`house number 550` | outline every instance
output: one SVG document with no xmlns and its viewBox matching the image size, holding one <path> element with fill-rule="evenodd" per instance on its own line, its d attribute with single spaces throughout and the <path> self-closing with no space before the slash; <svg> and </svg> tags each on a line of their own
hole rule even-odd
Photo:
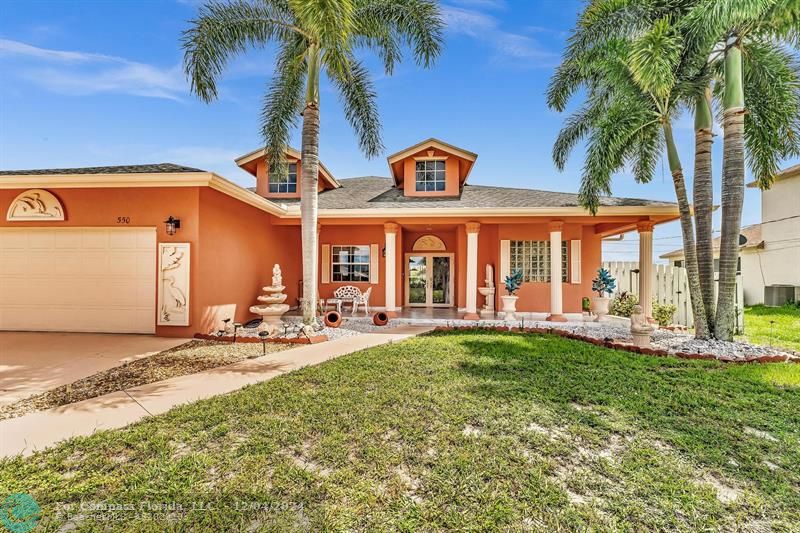
<svg viewBox="0 0 800 533">
<path fill-rule="evenodd" d="M 129 224 L 130 222 L 130 217 L 124 216 L 119 216 L 121 217 L 117 217 L 117 223 L 120 224 Z"/>
</svg>

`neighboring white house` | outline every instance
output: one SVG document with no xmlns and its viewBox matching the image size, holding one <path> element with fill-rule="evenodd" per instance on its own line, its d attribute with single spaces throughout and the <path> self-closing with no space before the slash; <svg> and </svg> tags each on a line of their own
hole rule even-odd
<svg viewBox="0 0 800 533">
<path fill-rule="evenodd" d="M 800 164 L 780 172 L 770 190 L 762 191 L 761 200 L 762 223 L 741 228 L 739 269 L 742 278 L 745 305 L 767 304 L 772 305 L 781 305 L 789 300 L 800 301 Z M 683 250 L 679 249 L 659 256 L 675 266 L 683 266 Z M 718 269 L 719 237 L 713 241 L 716 273 Z M 756 183 L 749 183 L 747 187 L 756 188 Z"/>
</svg>

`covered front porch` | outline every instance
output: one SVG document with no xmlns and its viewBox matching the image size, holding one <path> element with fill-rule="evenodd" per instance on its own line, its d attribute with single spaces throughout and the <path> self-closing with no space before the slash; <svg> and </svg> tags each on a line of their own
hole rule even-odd
<svg viewBox="0 0 800 533">
<path fill-rule="evenodd" d="M 363 293 L 370 292 L 370 311 L 385 310 L 392 317 L 406 319 L 467 320 L 501 320 L 505 277 L 515 270 L 523 270 L 525 282 L 518 293 L 517 315 L 527 321 L 545 320 L 557 322 L 582 320 L 582 298 L 592 296 L 591 281 L 602 262 L 602 238 L 633 230 L 639 232 L 641 273 L 639 290 L 646 313 L 650 314 L 650 270 L 652 266 L 652 232 L 655 221 L 638 217 L 551 217 L 404 219 L 395 220 L 319 219 L 319 298 L 331 299 L 340 287 L 355 286 Z M 551 283 L 551 273 L 560 273 L 561 282 Z M 350 315 L 350 306 L 345 304 L 344 315 Z M 486 289 L 493 286 L 494 294 Z"/>
</svg>

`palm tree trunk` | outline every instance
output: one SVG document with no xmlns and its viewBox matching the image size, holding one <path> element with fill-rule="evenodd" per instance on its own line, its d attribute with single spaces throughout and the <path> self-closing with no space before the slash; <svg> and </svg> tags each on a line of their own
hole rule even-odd
<svg viewBox="0 0 800 533">
<path fill-rule="evenodd" d="M 704 94 L 697 97 L 695 112 L 695 162 L 693 190 L 697 261 L 700 285 L 709 335 L 714 336 L 715 311 L 714 288 L 714 260 L 712 228 L 713 194 L 712 169 L 713 119 L 711 109 L 711 99 L 710 88 L 707 88 Z"/>
<path fill-rule="evenodd" d="M 735 331 L 737 309 L 735 305 L 736 281 L 742 209 L 743 205 L 745 172 L 744 163 L 744 98 L 742 78 L 742 57 L 739 39 L 728 44 L 725 59 L 725 90 L 723 99 L 724 113 L 723 118 L 724 140 L 722 187 L 722 217 L 720 243 L 718 296 L 716 315 L 716 334 L 720 340 L 731 340 Z"/>
<path fill-rule="evenodd" d="M 302 170 L 301 185 L 301 228 L 303 275 L 303 303 L 302 308 L 303 322 L 310 325 L 315 322 L 317 302 L 318 260 L 318 241 L 317 237 L 318 203 L 319 145 L 320 124 L 319 119 L 319 49 L 313 45 L 308 47 L 308 75 L 305 107 L 303 113 L 301 149 L 301 166 Z"/>
<path fill-rule="evenodd" d="M 676 194 L 679 209 L 685 261 L 691 302 L 694 316 L 695 334 L 696 338 L 708 338 L 708 331 L 700 285 L 694 237 L 694 232 L 691 208 L 689 202 L 682 168 L 674 140 L 671 124 L 665 120 L 663 127 L 667 149 L 668 160 Z"/>
</svg>

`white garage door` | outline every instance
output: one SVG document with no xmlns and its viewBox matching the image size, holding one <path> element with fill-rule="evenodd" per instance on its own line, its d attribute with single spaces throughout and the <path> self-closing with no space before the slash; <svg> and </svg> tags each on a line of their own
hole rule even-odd
<svg viewBox="0 0 800 533">
<path fill-rule="evenodd" d="M 155 333 L 156 228 L 1 228 L 0 233 L 0 330 L 21 330 L 134 333 Z"/>
</svg>

